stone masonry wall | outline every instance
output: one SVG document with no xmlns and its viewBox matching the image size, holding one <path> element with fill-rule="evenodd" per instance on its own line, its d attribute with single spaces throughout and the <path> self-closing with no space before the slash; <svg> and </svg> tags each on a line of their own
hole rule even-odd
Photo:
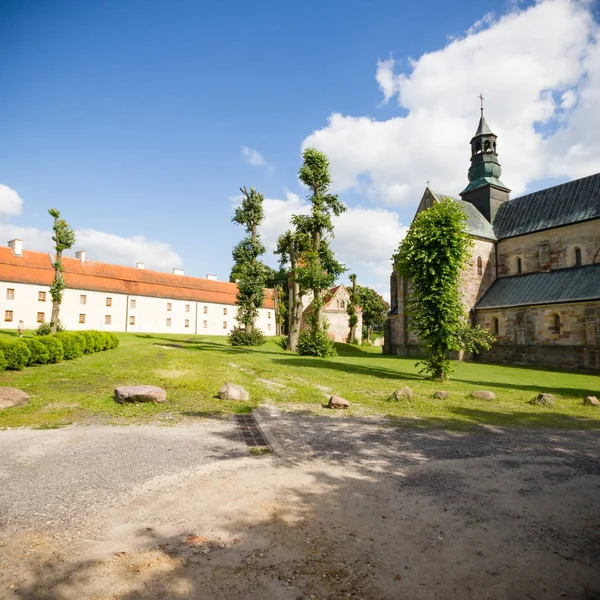
<svg viewBox="0 0 600 600">
<path fill-rule="evenodd" d="M 575 248 L 580 248 L 582 264 L 589 264 L 600 261 L 600 220 L 590 221 L 502 240 L 497 244 L 498 260 L 498 276 L 504 276 L 517 274 L 517 259 L 521 257 L 522 273 L 528 273 L 575 266 Z"/>
<path fill-rule="evenodd" d="M 471 256 L 461 278 L 462 282 L 463 300 L 467 312 L 471 310 L 493 283 L 496 277 L 495 250 L 495 243 L 487 240 L 474 239 L 471 251 Z"/>
</svg>

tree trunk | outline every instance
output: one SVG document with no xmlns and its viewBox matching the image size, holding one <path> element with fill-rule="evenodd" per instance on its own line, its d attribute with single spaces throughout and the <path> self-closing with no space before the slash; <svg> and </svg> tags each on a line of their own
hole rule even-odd
<svg viewBox="0 0 600 600">
<path fill-rule="evenodd" d="M 60 309 L 60 301 L 54 301 L 53 299 L 51 318 L 51 333 L 54 334 L 56 333 L 59 321 Z M 55 266 L 55 280 L 62 278 L 62 274 L 59 268 Z M 62 256 L 62 252 L 57 252 L 55 260 L 56 264 L 60 264 Z"/>
<path fill-rule="evenodd" d="M 287 344 L 286 349 L 294 352 L 297 350 L 298 339 L 300 331 L 300 324 L 302 316 L 302 304 L 299 285 L 295 278 L 298 266 L 298 260 L 295 253 L 290 253 L 290 261 L 292 266 L 290 278 L 288 279 L 289 291 L 289 320 Z"/>
</svg>

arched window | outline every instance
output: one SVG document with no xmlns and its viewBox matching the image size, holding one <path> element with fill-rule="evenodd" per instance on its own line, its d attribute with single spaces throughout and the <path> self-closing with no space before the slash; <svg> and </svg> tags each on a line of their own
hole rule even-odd
<svg viewBox="0 0 600 600">
<path fill-rule="evenodd" d="M 476 153 L 480 153 L 481 151 L 481 143 L 479 142 L 477 142 L 475 146 L 475 151 Z"/>
<path fill-rule="evenodd" d="M 578 246 L 574 249 L 574 253 L 575 265 L 579 265 L 578 266 L 582 264 L 582 259 L 581 250 Z"/>
<path fill-rule="evenodd" d="M 560 317 L 557 313 L 554 316 L 554 327 L 553 329 L 554 333 L 559 334 L 561 331 L 561 324 Z"/>
<path fill-rule="evenodd" d="M 479 257 L 477 259 L 477 273 L 478 275 L 482 275 L 483 270 L 482 267 L 482 259 L 483 258 Z"/>
<path fill-rule="evenodd" d="M 517 273 L 522 273 L 522 259 L 519 257 L 516 262 L 517 266 Z"/>
<path fill-rule="evenodd" d="M 493 149 L 495 153 L 496 151 L 496 143 L 494 140 L 493 145 Z"/>
<path fill-rule="evenodd" d="M 490 152 L 491 147 L 489 139 L 484 142 L 484 151 L 486 152 Z"/>
<path fill-rule="evenodd" d="M 494 334 L 497 335 L 499 334 L 499 322 L 498 318 L 494 318 L 493 322 L 494 328 Z"/>
</svg>

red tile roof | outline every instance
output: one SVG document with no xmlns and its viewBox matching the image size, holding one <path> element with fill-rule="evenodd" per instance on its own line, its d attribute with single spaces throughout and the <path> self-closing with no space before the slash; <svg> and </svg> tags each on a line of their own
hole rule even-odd
<svg viewBox="0 0 600 600">
<path fill-rule="evenodd" d="M 324 302 L 323 307 L 323 311 L 332 310 L 336 310 L 331 305 L 334 298 L 340 288 L 344 288 L 348 293 L 348 291 L 343 284 L 339 284 L 334 287 L 329 289 L 324 296 L 323 301 Z M 303 312 L 303 314 L 308 315 L 312 313 L 313 309 L 313 301 L 309 305 Z M 356 311 L 362 313 L 362 310 L 360 306 L 356 304 L 355 307 Z"/>
<path fill-rule="evenodd" d="M 235 283 L 223 282 L 116 265 L 86 260 L 83 264 L 77 259 L 63 257 L 64 275 L 68 288 L 102 292 L 216 303 L 234 305 L 238 289 Z M 51 286 L 54 274 L 50 256 L 44 253 L 23 251 L 23 257 L 15 256 L 11 248 L 0 248 L 0 281 Z M 274 309 L 274 290 L 266 288 L 264 307 Z"/>
</svg>

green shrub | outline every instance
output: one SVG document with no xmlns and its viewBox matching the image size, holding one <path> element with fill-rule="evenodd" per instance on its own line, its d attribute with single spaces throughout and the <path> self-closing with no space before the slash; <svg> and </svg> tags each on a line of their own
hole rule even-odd
<svg viewBox="0 0 600 600">
<path fill-rule="evenodd" d="M 297 350 L 299 355 L 326 357 L 338 356 L 333 341 L 329 339 L 328 332 L 324 329 L 320 329 L 314 333 L 309 330 L 303 331 L 299 334 Z"/>
<path fill-rule="evenodd" d="M 0 341 L 0 348 L 4 354 L 7 364 L 6 368 L 10 370 L 22 370 L 29 362 L 31 355 L 31 353 L 26 343 L 21 340 L 17 340 L 13 341 Z"/>
<path fill-rule="evenodd" d="M 59 339 L 63 346 L 64 356 L 64 360 L 71 360 L 82 356 L 84 352 L 85 342 L 79 333 L 71 332 L 62 332 L 56 334 L 56 338 Z"/>
<path fill-rule="evenodd" d="M 114 349 L 118 347 L 120 343 L 120 339 L 119 338 L 115 333 L 109 332 L 107 333 L 108 337 L 109 335 L 110 349 Z"/>
<path fill-rule="evenodd" d="M 98 336 L 102 344 L 101 350 L 104 351 L 110 349 L 111 345 L 110 335 L 106 332 L 98 332 Z"/>
<path fill-rule="evenodd" d="M 57 338 L 57 336 L 43 336 L 38 340 L 45 345 L 48 351 L 49 355 L 48 363 L 57 363 L 63 360 L 64 354 L 63 344 L 62 344 L 60 339 Z"/>
<path fill-rule="evenodd" d="M 95 335 L 90 331 L 81 331 L 79 334 L 83 339 L 85 345 L 84 348 L 84 354 L 90 354 L 95 352 Z"/>
<path fill-rule="evenodd" d="M 46 364 L 49 360 L 50 356 L 46 346 L 40 341 L 34 338 L 27 338 L 22 341 L 28 346 L 31 355 L 28 363 L 26 364 L 29 366 L 35 364 Z"/>
<path fill-rule="evenodd" d="M 42 322 L 35 331 L 34 334 L 37 336 L 46 336 L 51 334 L 51 325 L 50 323 Z"/>
<path fill-rule="evenodd" d="M 260 329 L 253 329 L 251 333 L 247 335 L 244 327 L 235 327 L 228 333 L 228 343 L 234 346 L 257 346 L 265 344 L 267 341 L 263 333 Z"/>
<path fill-rule="evenodd" d="M 0 371 L 5 371 L 7 367 L 7 362 L 3 352 L 0 349 Z"/>
</svg>

